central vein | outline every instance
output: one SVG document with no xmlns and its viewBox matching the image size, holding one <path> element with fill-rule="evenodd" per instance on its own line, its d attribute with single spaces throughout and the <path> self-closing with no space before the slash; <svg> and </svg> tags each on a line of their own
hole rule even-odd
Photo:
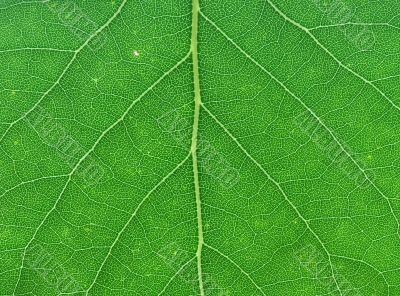
<svg viewBox="0 0 400 296">
<path fill-rule="evenodd" d="M 195 104 L 194 111 L 194 116 L 191 151 L 192 152 L 193 164 L 194 180 L 197 212 L 198 234 L 197 263 L 198 276 L 200 295 L 204 296 L 204 290 L 202 274 L 202 262 L 201 257 L 202 253 L 203 241 L 202 213 L 201 208 L 200 190 L 198 168 L 197 152 L 198 130 L 200 110 L 201 101 L 200 90 L 199 70 L 198 55 L 198 44 L 197 44 L 199 9 L 199 0 L 192 0 L 192 26 L 191 47 L 193 67 L 194 91 Z"/>
</svg>

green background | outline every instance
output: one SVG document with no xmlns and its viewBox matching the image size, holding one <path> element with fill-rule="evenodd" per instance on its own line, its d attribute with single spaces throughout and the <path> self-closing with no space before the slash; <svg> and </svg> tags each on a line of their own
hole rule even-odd
<svg viewBox="0 0 400 296">
<path fill-rule="evenodd" d="M 81 21 L 76 22 L 39 1 L 2 0 L 0 4 L 0 295 L 187 295 L 400 296 L 400 184 L 399 179 L 400 83 L 400 1 L 337 0 L 325 2 L 333 7 L 337 4 L 351 11 L 351 18 L 344 18 L 323 9 L 322 1 L 300 0 L 197 0 L 70 1 Z M 81 148 L 70 162 L 25 119 L 40 108 L 51 118 L 51 125 L 66 132 Z M 90 159 L 99 165 L 104 173 L 95 184 L 86 183 L 81 170 Z M 375 36 L 362 48 L 351 33 L 365 28 Z M 218 172 L 228 168 L 237 173 L 238 179 L 227 186 Z M 164 129 L 159 119 L 170 115 L 182 118 L 183 125 L 172 121 L 173 130 Z M 304 113 L 314 126 L 310 133 L 295 120 Z M 67 276 L 73 279 L 74 287 L 59 284 Z M 199 150 L 201 143 L 207 143 L 212 154 Z M 95 46 L 100 37 L 105 42 Z M 361 174 L 363 182 L 354 179 Z"/>
</svg>

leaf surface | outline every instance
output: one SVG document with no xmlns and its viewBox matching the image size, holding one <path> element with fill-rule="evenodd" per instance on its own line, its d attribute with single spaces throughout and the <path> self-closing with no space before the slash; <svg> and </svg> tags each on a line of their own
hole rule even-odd
<svg viewBox="0 0 400 296">
<path fill-rule="evenodd" d="M 400 295 L 400 186 L 399 177 L 400 77 L 398 69 L 400 62 L 400 4 L 395 1 L 241 0 L 188 0 L 38 1 L 3 0 L 0 6 L 0 295 L 265 295 L 320 296 Z"/>
</svg>

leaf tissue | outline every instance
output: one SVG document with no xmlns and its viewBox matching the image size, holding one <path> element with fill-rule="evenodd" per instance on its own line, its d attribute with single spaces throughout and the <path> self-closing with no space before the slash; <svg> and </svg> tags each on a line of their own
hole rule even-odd
<svg viewBox="0 0 400 296">
<path fill-rule="evenodd" d="M 100 0 L 1 0 L 0 10 L 0 295 L 73 295 L 270 296 L 400 296 L 400 32 L 400 1 L 334 0 Z"/>
</svg>

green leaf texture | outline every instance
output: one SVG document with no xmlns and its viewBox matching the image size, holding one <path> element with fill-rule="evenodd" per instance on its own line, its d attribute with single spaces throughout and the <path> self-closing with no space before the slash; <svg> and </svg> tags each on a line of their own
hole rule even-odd
<svg viewBox="0 0 400 296">
<path fill-rule="evenodd" d="M 1 0 L 0 5 L 0 295 L 97 295 L 305 296 L 400 296 L 400 2 L 396 0 L 163 0 Z"/>
</svg>

